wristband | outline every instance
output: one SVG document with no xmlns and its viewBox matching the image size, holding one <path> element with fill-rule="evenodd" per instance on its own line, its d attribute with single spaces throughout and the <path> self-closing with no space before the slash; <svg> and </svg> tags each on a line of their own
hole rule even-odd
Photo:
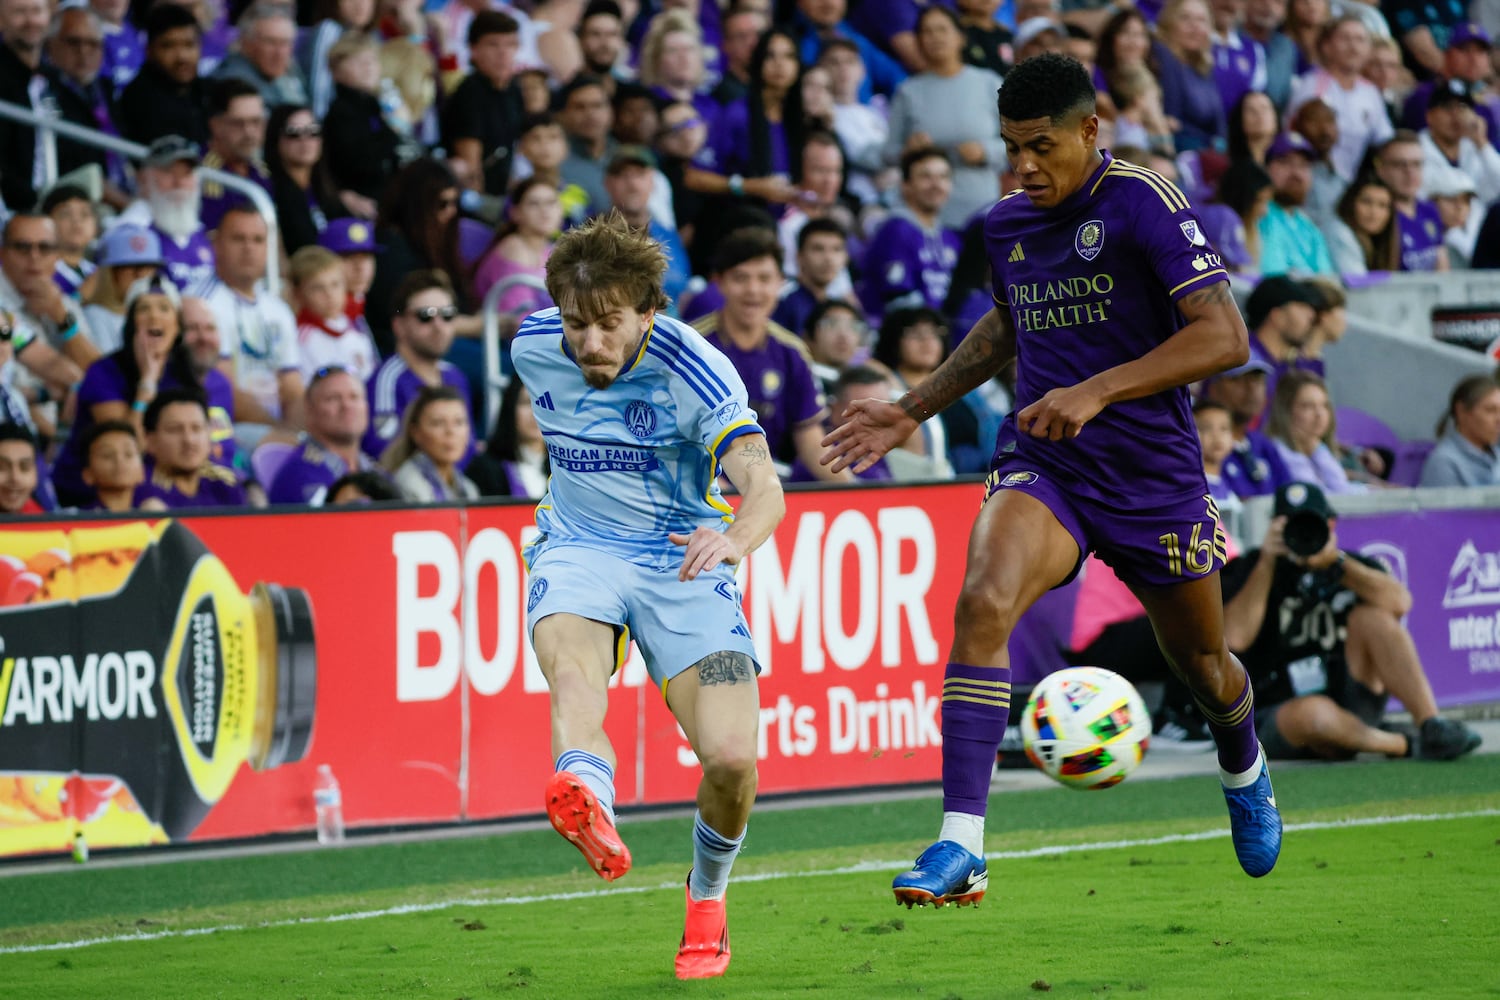
<svg viewBox="0 0 1500 1000">
<path fill-rule="evenodd" d="M 144 401 L 137 399 L 131 403 L 131 408 L 134 412 L 144 414 L 148 407 L 148 404 Z"/>
<path fill-rule="evenodd" d="M 744 176 L 737 174 L 729 176 L 727 180 L 728 191 L 736 197 L 744 197 L 745 193 Z"/>
<path fill-rule="evenodd" d="M 67 321 L 64 325 L 59 326 L 58 333 L 61 340 L 66 341 L 79 334 L 80 327 L 76 316 L 70 314 Z"/>
</svg>

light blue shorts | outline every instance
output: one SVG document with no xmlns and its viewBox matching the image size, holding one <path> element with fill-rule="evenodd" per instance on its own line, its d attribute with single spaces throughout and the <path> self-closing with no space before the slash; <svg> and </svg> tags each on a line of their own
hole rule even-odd
<svg viewBox="0 0 1500 1000">
<path fill-rule="evenodd" d="M 572 545 L 551 545 L 536 555 L 530 569 L 530 584 L 527 601 L 527 626 L 529 636 L 542 618 L 563 612 L 617 627 L 616 670 L 624 663 L 631 638 L 639 645 L 652 680 L 663 693 L 669 680 L 708 656 L 721 651 L 742 652 L 751 658 L 758 675 L 760 668 L 741 603 L 733 567 L 722 565 L 687 582 L 677 579 L 680 564 L 659 572 L 594 548 Z"/>
</svg>

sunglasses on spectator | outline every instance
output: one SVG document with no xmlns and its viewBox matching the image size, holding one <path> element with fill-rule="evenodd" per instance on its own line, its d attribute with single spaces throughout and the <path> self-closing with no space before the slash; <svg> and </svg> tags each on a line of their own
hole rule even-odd
<svg viewBox="0 0 1500 1000">
<path fill-rule="evenodd" d="M 35 254 L 48 255 L 58 252 L 58 244 L 54 242 L 36 242 L 9 240 L 4 243 L 5 248 L 23 255 L 31 255 Z"/>
<path fill-rule="evenodd" d="M 282 133 L 283 137 L 292 139 L 317 138 L 322 136 L 322 125 L 315 123 L 301 126 L 288 126 L 284 128 Z"/>
<path fill-rule="evenodd" d="M 411 310 L 408 314 L 421 323 L 429 323 L 440 317 L 446 321 L 451 321 L 458 313 L 457 307 L 451 306 L 437 307 L 432 306 Z"/>
</svg>

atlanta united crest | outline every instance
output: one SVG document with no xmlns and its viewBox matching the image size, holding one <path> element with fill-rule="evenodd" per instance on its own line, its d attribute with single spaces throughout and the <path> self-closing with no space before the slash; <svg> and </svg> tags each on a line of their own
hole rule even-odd
<svg viewBox="0 0 1500 1000">
<path fill-rule="evenodd" d="M 1092 261 L 1101 252 L 1104 240 L 1104 228 L 1101 220 L 1089 220 L 1078 229 L 1075 241 L 1075 250 L 1085 261 Z"/>
</svg>

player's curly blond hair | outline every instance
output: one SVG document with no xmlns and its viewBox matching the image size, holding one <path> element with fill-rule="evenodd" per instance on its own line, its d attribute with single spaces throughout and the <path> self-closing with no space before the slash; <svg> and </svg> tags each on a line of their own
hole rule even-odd
<svg viewBox="0 0 1500 1000">
<path fill-rule="evenodd" d="M 668 260 L 663 247 L 643 230 L 631 226 L 618 211 L 610 211 L 560 235 L 546 263 L 546 288 L 563 315 L 590 322 L 624 305 L 643 313 L 664 308 L 670 303 L 662 287 Z"/>
</svg>

